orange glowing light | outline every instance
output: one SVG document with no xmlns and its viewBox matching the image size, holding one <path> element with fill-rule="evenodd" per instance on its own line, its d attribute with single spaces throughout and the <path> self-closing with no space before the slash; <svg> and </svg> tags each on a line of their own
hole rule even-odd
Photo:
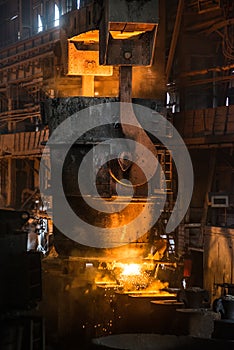
<svg viewBox="0 0 234 350">
<path fill-rule="evenodd" d="M 113 66 L 105 66 L 99 65 L 99 51 L 83 50 L 77 50 L 73 42 L 68 41 L 68 75 L 78 75 L 105 76 L 109 76 L 113 75 Z"/>
<path fill-rule="evenodd" d="M 140 275 L 141 273 L 141 266 L 138 264 L 130 263 L 132 264 L 127 264 L 123 265 L 123 270 L 121 274 L 124 276 L 133 276 Z"/>
<path fill-rule="evenodd" d="M 72 41 L 83 42 L 86 44 L 97 43 L 99 42 L 99 31 L 97 30 L 93 30 L 91 31 L 85 32 L 75 36 L 69 39 Z"/>
<path fill-rule="evenodd" d="M 110 31 L 111 36 L 112 34 L 113 39 L 119 39 L 123 40 L 131 38 L 135 36 L 137 36 L 145 32 L 145 31 L 141 30 L 143 31 L 120 31 L 114 30 L 116 31 L 112 30 L 114 31 Z"/>
</svg>

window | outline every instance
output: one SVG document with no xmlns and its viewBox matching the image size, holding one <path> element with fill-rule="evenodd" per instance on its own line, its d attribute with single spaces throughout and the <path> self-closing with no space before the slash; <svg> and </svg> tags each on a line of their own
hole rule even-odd
<svg viewBox="0 0 234 350">
<path fill-rule="evenodd" d="M 55 10 L 54 15 L 55 13 L 54 18 L 54 26 L 59 26 L 59 17 L 60 19 L 59 9 L 57 4 L 55 4 Z"/>
<path fill-rule="evenodd" d="M 43 31 L 43 26 L 41 16 L 42 15 L 38 14 L 38 33 Z"/>
</svg>

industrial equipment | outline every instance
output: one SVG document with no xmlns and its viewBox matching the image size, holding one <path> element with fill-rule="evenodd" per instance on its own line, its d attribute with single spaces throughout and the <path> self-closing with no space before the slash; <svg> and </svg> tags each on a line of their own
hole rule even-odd
<svg viewBox="0 0 234 350">
<path fill-rule="evenodd" d="M 0 237 L 0 276 L 1 280 L 0 289 L 0 345 L 1 349 L 14 348 L 25 350 L 31 350 L 31 344 L 38 346 L 37 349 L 43 349 L 44 344 L 43 333 L 43 318 L 33 314 L 42 298 L 41 265 L 41 254 L 38 252 L 28 252 L 27 248 L 28 232 L 23 228 L 30 216 L 27 211 L 18 211 L 11 209 L 0 209 L 0 220 L 1 224 Z"/>
<path fill-rule="evenodd" d="M 146 258 L 153 247 L 155 239 L 167 239 L 167 249 L 172 258 L 175 248 L 175 241 L 172 233 L 166 236 L 164 229 L 172 211 L 174 203 L 172 192 L 173 180 L 172 169 L 173 165 L 171 153 L 157 140 L 152 139 L 142 127 L 135 128 L 125 124 L 123 120 L 125 114 L 139 125 L 132 103 L 145 106 L 151 109 L 156 128 L 158 127 L 157 120 L 158 113 L 165 113 L 163 107 L 164 101 L 160 98 L 145 98 L 137 99 L 133 97 L 135 87 L 133 67 L 142 68 L 142 81 L 145 67 L 151 68 L 154 62 L 157 38 L 157 31 L 159 18 L 158 7 L 158 1 L 138 1 L 134 2 L 120 1 L 117 6 L 114 1 L 109 0 L 101 2 L 82 2 L 80 9 L 64 15 L 61 19 L 61 58 L 67 75 L 81 75 L 83 90 L 81 96 L 72 98 L 66 97 L 46 100 L 43 104 L 43 117 L 52 134 L 61 123 L 73 115 L 86 109 L 87 118 L 101 118 L 103 124 L 108 121 L 108 125 L 103 125 L 80 136 L 70 148 L 63 165 L 63 185 L 66 198 L 73 211 L 84 220 L 95 226 L 111 228 L 118 223 L 123 226 L 138 215 L 144 209 L 147 198 L 148 185 L 151 199 L 151 207 L 146 214 L 148 222 L 152 221 L 153 214 L 162 194 L 166 196 L 166 207 L 163 211 L 158 226 L 151 223 L 152 231 L 145 230 L 140 238 L 135 240 L 128 245 L 128 256 Z M 123 145 L 126 139 L 132 139 L 135 144 L 140 143 L 151 152 L 160 163 L 165 177 L 165 191 L 161 191 L 164 185 L 152 182 L 148 184 L 143 173 L 135 163 L 137 150 L 118 152 L 104 141 L 117 138 L 122 140 Z M 97 172 L 95 182 L 100 197 L 109 200 L 109 205 L 113 207 L 113 214 L 106 214 L 91 208 L 85 201 L 77 184 L 77 172 L 84 158 L 89 152 L 93 152 L 93 173 Z M 107 252 L 80 243 L 70 239 L 54 225 L 54 242 L 57 252 L 63 256 L 104 256 Z M 117 70 L 119 77 L 119 97 L 111 98 L 106 96 L 100 97 L 94 94 L 94 77 L 100 75 L 107 76 L 113 74 L 113 70 Z M 61 165 L 61 155 L 63 144 L 56 139 L 50 147 L 52 184 L 58 173 L 58 169 Z M 117 189 L 119 185 L 123 193 L 121 201 L 128 203 L 129 197 L 125 180 L 129 181 L 133 184 L 134 192 L 133 199 L 125 209 L 118 213 L 116 201 Z M 120 102 L 120 106 L 108 116 L 105 105 L 114 102 Z M 103 149 L 101 157 L 108 159 L 109 155 L 113 158 L 100 166 L 102 159 L 94 149 L 99 143 Z M 119 258 L 124 256 L 125 247 L 113 248 L 111 254 Z M 101 199 L 95 199 L 95 194 L 90 189 L 85 191 L 85 196 L 91 196 L 97 206 L 101 205 Z M 170 130 L 162 130 L 162 137 L 171 138 Z M 71 138 L 73 130 L 66 128 L 67 139 Z M 57 192 L 55 184 L 51 189 L 54 198 Z M 92 181 L 92 174 L 85 175 Z M 54 213 L 58 204 L 54 201 Z M 126 103 L 124 111 L 121 103 Z M 137 231 L 136 227 L 131 230 Z"/>
<path fill-rule="evenodd" d="M 154 324 L 150 324 L 149 314 L 143 311 L 149 300 L 176 300 L 183 276 L 183 260 L 176 255 L 174 233 L 167 234 L 165 228 L 174 206 L 173 190 L 173 164 L 171 152 L 158 140 L 144 130 L 140 125 L 134 104 L 147 108 L 154 122 L 154 128 L 160 128 L 161 136 L 168 140 L 172 137 L 170 128 L 160 127 L 158 117 L 161 112 L 167 117 L 161 92 L 154 98 L 149 94 L 137 99 L 137 84 L 147 85 L 147 78 L 152 72 L 157 44 L 158 10 L 158 1 L 118 1 L 108 0 L 104 1 L 83 2 L 81 8 L 61 17 L 61 40 L 60 55 L 67 76 L 77 75 L 82 77 L 82 90 L 80 96 L 48 99 L 43 102 L 43 120 L 47 124 L 52 136 L 46 155 L 50 153 L 51 169 L 50 188 L 41 188 L 41 192 L 49 190 L 52 195 L 54 220 L 56 215 L 73 232 L 78 232 L 83 238 L 91 233 L 79 225 L 72 225 L 67 214 L 67 205 L 62 205 L 60 193 L 64 194 L 67 202 L 73 213 L 91 226 L 108 229 L 103 239 L 103 246 L 82 243 L 66 234 L 53 222 L 54 246 L 58 254 L 56 266 L 48 259 L 44 259 L 46 290 L 56 286 L 56 298 L 58 307 L 53 310 L 53 317 L 61 320 L 56 331 L 63 337 L 72 341 L 72 337 L 90 338 L 122 331 L 128 329 L 142 331 L 144 326 L 153 331 Z M 111 139 L 120 140 L 124 143 L 128 139 L 141 144 L 159 161 L 160 167 L 155 166 L 152 172 L 152 182 L 148 183 L 136 161 L 136 151 L 130 149 L 117 152 L 115 147 L 105 142 Z M 119 78 L 119 94 L 115 97 L 104 96 L 105 87 L 101 86 L 95 91 L 95 76 L 107 77 L 115 73 Z M 122 242 L 120 237 L 116 245 L 108 245 L 108 231 L 118 226 L 126 228 L 134 239 Z M 144 220 L 152 223 L 149 229 L 145 230 L 140 237 L 137 237 L 138 226 L 128 228 L 128 223 L 136 218 L 145 208 L 148 198 L 150 192 L 149 210 L 144 213 Z M 85 161 L 86 157 L 90 157 L 92 166 L 85 173 L 85 178 L 96 185 L 97 193 L 90 187 L 81 188 L 77 180 L 78 171 Z M 70 117 L 83 115 L 90 121 L 94 120 L 101 121 L 98 125 L 78 135 L 76 120 Z M 134 303 L 143 301 L 142 316 L 143 321 L 140 327 L 134 323 Z M 166 203 L 157 222 L 152 222 L 155 210 L 164 195 Z M 101 209 L 103 198 L 112 210 L 104 213 Z M 128 182 L 133 183 L 134 193 L 129 202 Z M 137 124 L 137 128 L 124 122 L 126 115 Z M 95 202 L 95 209 L 87 204 L 89 197 Z M 126 204 L 123 210 L 118 210 L 119 203 Z M 62 193 L 59 178 L 62 169 Z M 96 152 L 96 146 L 102 147 L 102 152 Z M 56 135 L 57 130 L 61 130 L 62 138 Z M 76 305 L 71 310 L 63 305 Z M 43 163 L 40 174 L 44 176 Z M 76 333 L 71 333 L 76 323 Z M 110 109 L 111 104 L 115 105 L 115 109 Z M 118 198 L 119 187 L 122 191 Z M 139 157 L 143 163 L 145 157 Z M 50 299 L 44 302 L 50 304 Z M 134 80 L 137 74 L 138 80 Z"/>
</svg>

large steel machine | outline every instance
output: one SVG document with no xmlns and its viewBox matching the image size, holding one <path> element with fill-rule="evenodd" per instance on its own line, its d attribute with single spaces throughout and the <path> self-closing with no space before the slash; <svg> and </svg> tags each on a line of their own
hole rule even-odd
<svg viewBox="0 0 234 350">
<path fill-rule="evenodd" d="M 160 125 L 160 114 L 167 118 L 167 111 L 164 106 L 165 90 L 162 80 L 162 70 L 165 58 L 161 51 L 163 32 L 158 37 L 159 9 L 158 1 L 107 1 L 82 2 L 80 9 L 72 11 L 61 17 L 61 48 L 57 49 L 66 76 L 80 75 L 82 80 L 80 96 L 49 99 L 43 103 L 43 117 L 49 128 L 52 139 L 48 145 L 51 162 L 51 171 L 50 188 L 45 188 L 45 192 L 52 192 L 53 215 L 59 225 L 54 224 L 53 229 L 55 249 L 60 256 L 66 259 L 70 257 L 86 259 L 97 266 L 101 262 L 109 263 L 110 270 L 123 260 L 130 263 L 139 262 L 154 274 L 157 263 L 163 260 L 164 270 L 170 265 L 170 271 L 174 271 L 178 265 L 178 259 L 175 252 L 175 240 L 174 231 L 167 235 L 165 228 L 175 205 L 173 191 L 177 181 L 173 173 L 173 163 L 171 153 L 160 140 L 145 130 L 141 125 L 146 109 L 152 121 L 151 130 L 160 130 L 160 136 L 165 139 L 171 139 L 171 129 L 164 125 Z M 59 174 L 62 166 L 62 190 L 69 208 L 83 221 L 89 224 L 85 227 L 76 223 L 72 224 L 67 208 L 60 194 Z M 101 238 L 102 244 L 86 243 L 86 237 L 90 234 L 91 226 L 101 230 L 106 229 L 105 238 Z M 77 115 L 92 123 L 98 119 L 98 124 L 76 137 L 80 132 L 72 118 Z M 85 172 L 86 188 L 81 188 L 77 176 L 79 170 L 88 157 L 92 164 Z M 138 148 L 139 143 L 159 161 L 160 167 L 148 160 Z M 149 182 L 141 168 L 145 160 L 151 168 L 152 177 Z M 142 216 L 143 228 L 140 234 L 138 225 L 129 225 L 144 211 Z M 110 77 L 118 86 L 117 96 L 113 96 L 106 87 L 112 87 Z M 111 232 L 119 225 L 122 229 L 113 243 Z M 159 219 L 154 222 L 155 214 L 164 198 L 166 203 L 161 209 Z M 103 199 L 109 208 L 109 212 L 101 209 Z M 134 144 L 133 148 L 124 146 L 130 138 Z M 131 198 L 129 191 L 129 182 L 133 191 Z M 120 142 L 123 146 L 123 152 L 119 151 Z M 94 206 L 89 205 L 90 196 Z M 60 126 L 62 134 L 57 134 Z M 125 235 L 132 238 L 121 239 Z M 76 239 L 76 232 L 80 238 Z M 121 204 L 123 209 L 118 209 Z M 60 229 L 64 225 L 65 230 Z M 97 80 L 101 77 L 103 81 Z"/>
<path fill-rule="evenodd" d="M 132 103 L 151 109 L 154 130 L 158 128 L 158 114 L 162 113 L 167 117 L 164 102 L 163 84 L 160 91 L 156 83 L 149 87 L 155 77 L 157 68 L 155 55 L 159 12 L 158 1 L 95 1 L 81 3 L 80 9 L 68 13 L 62 16 L 60 58 L 67 76 L 78 75 L 82 76 L 82 90 L 79 97 L 63 97 L 47 100 L 43 105 L 44 118 L 52 135 L 58 126 L 72 115 L 86 109 L 87 117 L 100 120 L 102 125 L 81 135 L 71 146 L 63 164 L 63 188 L 68 202 L 77 215 L 92 225 L 111 229 L 118 223 L 123 226 L 136 217 L 145 206 L 149 190 L 151 205 L 145 215 L 146 225 L 151 226 L 137 240 L 132 240 L 128 246 L 127 257 L 146 257 L 152 248 L 160 239 L 164 239 L 167 251 L 173 252 L 175 247 L 174 235 L 165 235 L 165 227 L 173 209 L 174 202 L 173 193 L 173 165 L 171 153 L 161 143 L 146 132 L 143 127 L 134 127 L 123 123 L 126 116 L 140 125 Z M 164 174 L 158 181 L 154 179 L 148 184 L 139 166 L 135 164 L 134 153 L 138 150 L 118 152 L 118 148 L 105 142 L 110 139 L 121 139 L 123 144 L 130 138 L 135 144 L 140 143 L 158 159 Z M 65 256 L 104 255 L 103 251 L 70 239 L 54 225 L 54 242 L 57 252 Z M 95 194 L 91 186 L 82 193 L 77 183 L 77 172 L 87 152 L 92 152 L 93 168 L 89 170 L 96 174 L 95 183 L 99 195 Z M 61 162 L 62 147 L 67 147 L 64 142 L 55 138 L 50 146 L 51 162 L 51 185 L 52 197 L 57 194 L 55 181 Z M 89 206 L 84 198 L 89 196 L 101 206 L 101 198 L 105 198 L 113 208 L 112 213 L 104 213 L 100 210 L 95 210 Z M 110 78 L 116 81 L 119 91 L 116 97 L 111 97 L 110 93 L 105 96 L 106 88 L 101 85 L 108 85 L 108 81 L 95 81 L 97 77 Z M 166 203 L 158 224 L 151 223 L 157 203 L 161 201 L 161 195 L 166 195 Z M 121 201 L 126 204 L 126 208 L 119 211 L 115 200 L 119 186 L 121 190 Z M 129 204 L 128 184 L 124 180 L 131 181 L 134 189 L 133 197 Z M 67 141 L 72 137 L 74 130 L 64 125 Z M 161 137 L 171 138 L 170 130 L 161 128 Z M 111 249 L 121 256 L 126 248 L 127 240 L 122 248 Z M 107 105 L 114 102 L 123 103 L 108 111 Z M 99 144 L 102 148 L 101 157 L 94 147 Z M 131 236 L 137 231 L 137 227 L 127 228 L 132 231 Z M 92 183 L 94 174 L 86 174 Z M 107 161 L 100 166 L 102 158 L 106 157 Z M 53 201 L 54 210 L 59 201 Z M 161 57 L 160 66 L 164 63 Z M 158 244 L 161 248 L 162 241 Z"/>
<path fill-rule="evenodd" d="M 51 165 L 51 179 L 43 182 L 51 185 L 41 190 L 52 195 L 53 210 L 58 224 L 53 226 L 54 246 L 58 256 L 55 260 L 45 259 L 45 294 L 48 296 L 44 302 L 44 308 L 49 320 L 49 326 L 57 324 L 54 330 L 63 339 L 76 340 L 77 335 L 86 338 L 126 331 L 163 331 L 162 322 L 168 321 L 168 314 L 160 312 L 161 320 L 158 319 L 158 312 L 155 313 L 157 322 L 152 317 L 150 300 L 169 300 L 172 304 L 174 313 L 176 307 L 183 305 L 182 301 L 177 303 L 177 294 L 182 285 L 183 271 L 183 262 L 176 254 L 174 232 L 167 234 L 165 228 L 173 210 L 176 180 L 173 176 L 173 164 L 171 152 L 156 138 L 140 126 L 136 105 L 147 108 L 153 121 L 153 128 L 158 129 L 159 112 L 168 117 L 164 107 L 165 89 L 163 78 L 165 52 L 162 48 L 164 31 L 158 32 L 159 14 L 158 1 L 105 0 L 105 1 L 83 1 L 80 8 L 64 15 L 61 19 L 61 46 L 56 48 L 56 52 L 65 72 L 68 76 L 81 75 L 82 86 L 77 88 L 77 96 L 63 96 L 47 100 L 43 104 L 43 117 L 49 128 L 52 136 L 49 146 Z M 139 166 L 135 164 L 134 152 L 119 152 L 117 146 L 105 141 L 111 140 L 120 140 L 124 145 L 126 138 L 141 144 L 159 161 L 161 171 L 155 167 L 151 182 L 147 182 Z M 104 237 L 101 245 L 84 243 L 90 232 L 80 225 L 72 225 L 68 218 L 67 203 L 73 212 L 85 222 L 101 230 L 105 228 L 107 233 Z M 91 185 L 82 190 L 77 178 L 77 174 L 86 157 L 90 157 L 92 166 L 85 173 L 85 177 L 91 184 L 95 173 L 96 194 Z M 107 232 L 118 226 L 127 228 L 129 235 L 137 238 L 124 242 L 119 235 L 119 242 L 113 243 Z M 150 203 L 143 219 L 150 227 L 137 236 L 138 226 L 127 225 L 144 210 L 149 196 Z M 80 134 L 76 121 L 68 118 L 74 115 L 80 117 L 84 112 L 87 121 L 99 121 L 96 126 Z M 156 208 L 162 197 L 167 198 L 158 221 L 152 222 Z M 171 128 L 160 128 L 161 135 L 164 139 L 171 138 Z M 107 213 L 100 210 L 103 198 L 112 210 Z M 128 182 L 133 184 L 133 194 L 129 202 Z M 138 127 L 132 126 L 126 123 L 126 116 L 136 123 Z M 86 203 L 90 198 L 96 203 L 95 209 Z M 60 228 L 65 222 L 65 230 L 69 227 L 71 232 L 64 232 Z M 44 166 L 45 158 L 42 163 L 42 176 L 48 169 Z M 124 210 L 118 210 L 118 204 L 126 204 Z M 76 231 L 80 240 L 69 234 Z M 64 194 L 66 202 L 62 201 L 59 193 Z M 96 151 L 96 146 L 103 147 L 101 152 Z M 62 193 L 60 179 L 58 174 L 62 174 Z M 50 289 L 54 291 L 52 300 L 50 296 Z M 116 107 L 107 109 L 112 102 Z M 59 129 L 63 134 L 56 135 Z M 144 162 L 144 157 L 138 157 Z M 121 194 L 116 202 L 120 190 Z"/>
</svg>

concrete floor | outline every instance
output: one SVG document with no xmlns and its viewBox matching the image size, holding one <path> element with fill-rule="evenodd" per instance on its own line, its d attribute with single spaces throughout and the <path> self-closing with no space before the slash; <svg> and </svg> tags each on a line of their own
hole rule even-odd
<svg viewBox="0 0 234 350">
<path fill-rule="evenodd" d="M 109 350 L 113 349 L 126 350 L 192 350 L 206 350 L 210 349 L 215 350 L 225 349 L 232 350 L 234 349 L 234 341 L 221 340 L 207 339 L 196 338 L 188 336 L 180 336 L 153 334 L 142 334 L 122 334 L 118 335 L 108 336 L 104 338 L 99 338 L 96 345 L 92 343 L 86 345 L 81 343 L 77 339 L 77 343 L 72 345 L 64 344 L 58 344 L 55 346 L 50 346 L 46 347 L 46 350 Z"/>
</svg>

